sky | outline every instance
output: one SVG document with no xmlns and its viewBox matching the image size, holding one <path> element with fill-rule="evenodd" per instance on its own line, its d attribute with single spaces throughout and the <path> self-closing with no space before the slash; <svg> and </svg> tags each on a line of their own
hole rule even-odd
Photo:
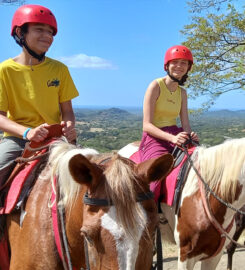
<svg viewBox="0 0 245 270">
<path fill-rule="evenodd" d="M 58 32 L 51 47 L 46 55 L 50 57 L 61 61 L 68 66 L 72 77 L 79 92 L 79 96 L 73 100 L 73 106 L 102 107 L 142 107 L 145 92 L 150 82 L 156 78 L 166 76 L 163 67 L 163 60 L 165 52 L 168 48 L 184 41 L 184 37 L 180 32 L 183 26 L 191 22 L 191 16 L 188 12 L 188 8 L 185 0 L 42 0 L 34 1 L 25 1 L 26 4 L 38 4 L 48 7 L 55 15 L 58 25 Z M 0 61 L 14 57 L 22 51 L 10 35 L 11 20 L 18 5 L 0 5 L 1 25 L 0 23 L 1 39 Z M 225 94 L 220 97 L 211 109 L 244 109 L 245 91 L 240 90 Z M 189 100 L 189 108 L 199 108 L 206 98 L 199 98 L 194 100 Z"/>
</svg>

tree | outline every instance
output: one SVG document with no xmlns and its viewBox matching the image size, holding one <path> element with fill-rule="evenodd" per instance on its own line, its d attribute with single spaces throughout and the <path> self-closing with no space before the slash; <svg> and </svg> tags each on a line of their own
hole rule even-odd
<svg viewBox="0 0 245 270">
<path fill-rule="evenodd" d="M 207 95 L 209 99 L 205 106 L 208 107 L 212 105 L 217 97 L 226 92 L 242 89 L 245 90 L 245 11 L 244 6 L 240 12 L 232 5 L 230 0 L 194 0 L 188 3 L 191 13 L 200 15 L 193 15 L 191 24 L 184 26 L 184 30 L 180 31 L 184 34 L 186 40 L 183 44 L 191 49 L 194 55 L 195 61 L 192 75 L 189 80 L 189 89 L 193 98 L 203 95 Z"/>
<path fill-rule="evenodd" d="M 0 4 L 6 4 L 10 5 L 13 4 L 17 5 L 21 5 L 25 4 L 26 1 L 24 0 L 0 0 Z"/>
<path fill-rule="evenodd" d="M 216 9 L 218 11 L 223 3 L 229 2 L 229 3 L 233 1 L 231 0 L 193 0 L 192 2 L 188 2 L 187 0 L 187 4 L 188 4 L 190 8 L 190 12 L 202 12 L 204 10 L 208 10 L 206 9 L 212 8 Z"/>
</svg>

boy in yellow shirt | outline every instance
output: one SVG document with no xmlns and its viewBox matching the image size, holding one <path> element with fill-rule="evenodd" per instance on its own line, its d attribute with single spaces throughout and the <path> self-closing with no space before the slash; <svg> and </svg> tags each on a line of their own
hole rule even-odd
<svg viewBox="0 0 245 270">
<path fill-rule="evenodd" d="M 0 63 L 0 128 L 4 133 L 4 137 L 0 144 L 0 187 L 2 185 L 11 172 L 15 164 L 14 160 L 21 154 L 25 145 L 26 141 L 31 140 L 37 142 L 41 142 L 47 137 L 48 133 L 47 127 L 52 124 L 60 123 L 63 127 L 62 132 L 69 142 L 76 140 L 75 122 L 75 118 L 72 106 L 71 99 L 78 97 L 78 92 L 73 82 L 67 67 L 60 62 L 44 56 L 52 44 L 53 39 L 57 32 L 57 25 L 56 20 L 53 14 L 48 8 L 37 5 L 22 5 L 15 13 L 12 20 L 11 34 L 15 40 L 22 48 L 22 52 L 17 56 Z"/>
</svg>

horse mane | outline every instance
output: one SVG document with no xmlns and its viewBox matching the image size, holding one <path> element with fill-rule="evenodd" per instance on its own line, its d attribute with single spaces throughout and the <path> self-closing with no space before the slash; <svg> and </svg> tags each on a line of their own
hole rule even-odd
<svg viewBox="0 0 245 270">
<path fill-rule="evenodd" d="M 221 144 L 207 148 L 203 146 L 197 147 L 193 156 L 196 157 L 196 163 L 202 177 L 212 190 L 220 195 L 224 200 L 229 201 L 234 201 L 236 195 L 237 189 L 242 172 L 244 173 L 245 167 L 245 137 L 240 139 L 232 139 L 228 140 Z"/>
<path fill-rule="evenodd" d="M 73 180 L 68 167 L 69 161 L 75 154 L 81 154 L 98 164 L 104 157 L 104 160 L 110 159 L 109 164 L 104 171 L 105 179 L 105 187 L 107 199 L 112 201 L 113 205 L 115 206 L 118 222 L 124 230 L 126 234 L 130 236 L 134 239 L 138 234 L 139 226 L 143 229 L 146 224 L 146 217 L 141 205 L 136 200 L 136 193 L 135 189 L 138 183 L 137 178 L 133 171 L 132 164 L 130 167 L 130 161 L 117 154 L 104 155 L 98 154 L 98 152 L 92 149 L 82 149 L 63 141 L 58 141 L 51 146 L 51 151 L 48 163 L 50 167 L 52 175 L 57 177 L 60 187 L 61 198 L 58 204 L 62 204 L 65 207 L 71 207 L 78 196 L 82 186 Z"/>
<path fill-rule="evenodd" d="M 106 170 L 105 169 L 106 182 L 105 184 L 107 196 L 113 203 L 116 209 L 117 218 L 118 222 L 125 231 L 126 235 L 127 235 L 134 239 L 138 235 L 138 231 L 145 228 L 147 222 L 146 220 L 146 216 L 141 205 L 137 201 L 136 186 L 141 190 L 140 185 L 134 172 L 130 161 L 126 159 L 115 153 L 112 156 L 111 163 L 112 161 L 112 166 L 108 166 Z"/>
<path fill-rule="evenodd" d="M 70 173 L 68 165 L 70 160 L 74 155 L 81 154 L 89 159 L 90 159 L 95 155 L 100 154 L 96 150 L 88 148 L 78 148 L 74 145 L 68 143 L 60 140 L 52 144 L 49 158 L 48 163 L 50 167 L 51 171 L 52 179 L 57 178 L 59 183 L 60 198 L 58 203 L 64 205 L 64 207 L 70 206 L 71 208 L 73 202 L 75 201 L 79 194 L 81 187 L 81 185 L 74 181 Z"/>
</svg>

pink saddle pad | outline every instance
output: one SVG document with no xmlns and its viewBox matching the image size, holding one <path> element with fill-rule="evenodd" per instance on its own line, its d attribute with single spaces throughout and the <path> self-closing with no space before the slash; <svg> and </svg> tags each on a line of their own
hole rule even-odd
<svg viewBox="0 0 245 270">
<path fill-rule="evenodd" d="M 155 197 L 155 201 L 158 201 L 160 195 L 164 195 L 163 198 L 162 202 L 168 204 L 166 205 L 172 206 L 174 198 L 177 179 L 179 172 L 182 166 L 188 157 L 185 155 L 184 157 L 177 167 L 174 168 L 162 183 L 158 181 L 153 182 L 150 184 L 150 188 L 154 193 Z M 132 160 L 136 163 L 140 163 L 140 159 L 139 152 L 137 151 L 129 158 Z M 192 154 L 195 148 L 193 147 L 188 149 L 188 154 Z"/>
<path fill-rule="evenodd" d="M 12 182 L 10 188 L 6 197 L 4 207 L 0 209 L 0 214 L 7 214 L 11 213 L 17 202 L 23 186 L 29 174 L 39 161 L 40 160 L 34 160 L 27 166 L 22 170 L 17 175 Z M 7 234 L 1 239 L 0 244 L 0 269 L 3 270 L 8 270 L 10 266 L 10 260 L 8 252 Z"/>
<path fill-rule="evenodd" d="M 163 181 L 161 194 L 165 194 L 164 195 L 162 202 L 168 204 L 166 205 L 172 206 L 173 204 L 174 197 L 177 180 L 178 175 L 183 165 L 187 158 L 187 155 L 184 156 L 184 157 L 177 167 L 173 169 L 169 175 L 167 177 L 165 181 Z M 193 152 L 195 148 L 196 147 L 191 147 L 193 148 L 189 148 L 188 151 L 188 152 L 190 156 Z"/>
<path fill-rule="evenodd" d="M 7 195 L 5 201 L 4 207 L 0 209 L 0 214 L 7 214 L 11 213 L 17 202 L 23 186 L 28 176 L 32 170 L 36 165 L 39 161 L 38 158 L 37 160 L 31 161 L 28 166 L 27 166 L 22 170 L 17 175 L 12 182 Z"/>
</svg>

